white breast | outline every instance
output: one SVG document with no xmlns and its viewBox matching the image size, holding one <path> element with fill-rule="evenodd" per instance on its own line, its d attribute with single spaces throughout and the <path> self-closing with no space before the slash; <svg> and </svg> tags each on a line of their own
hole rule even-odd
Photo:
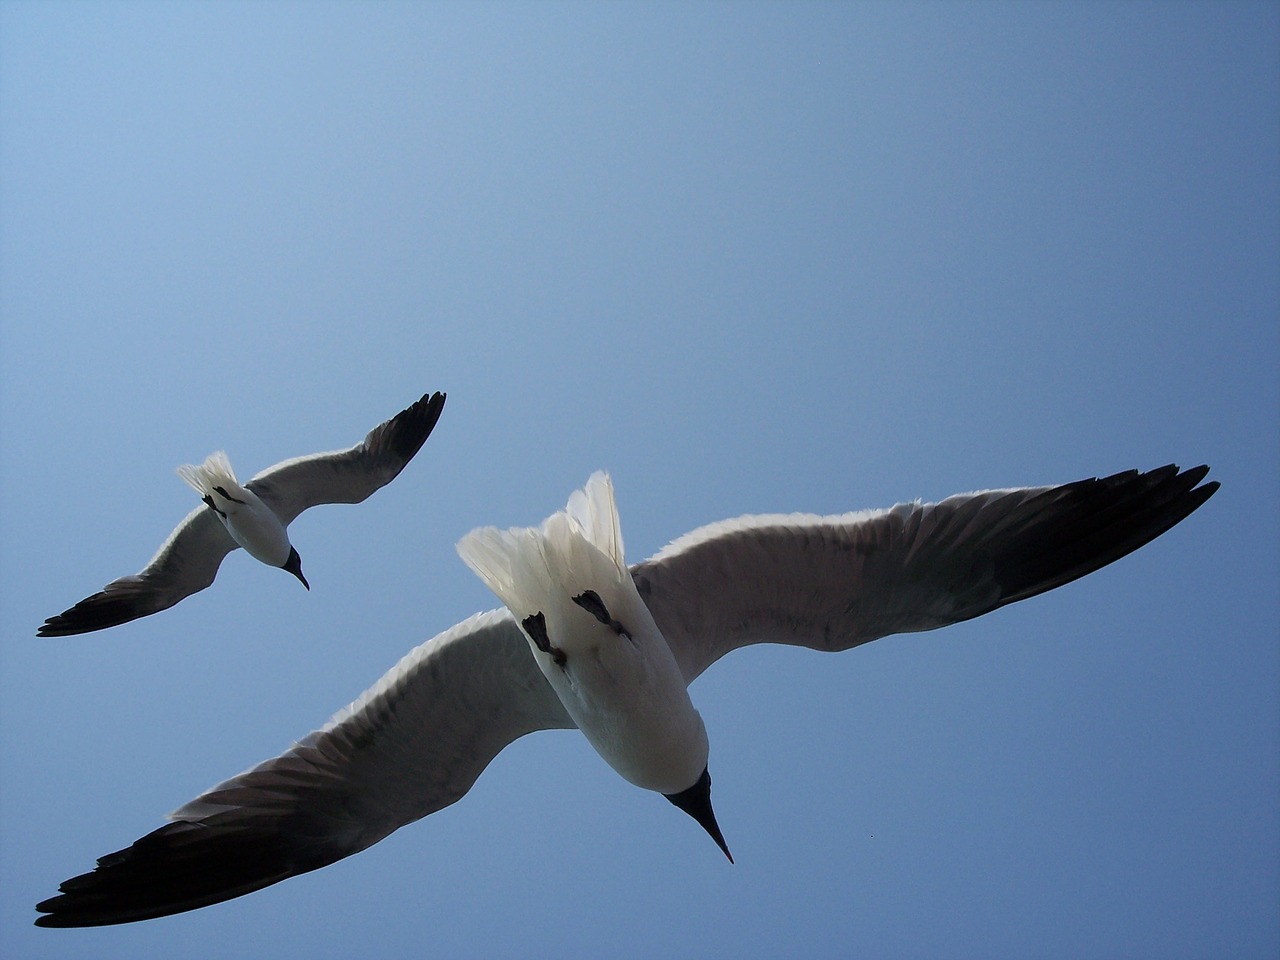
<svg viewBox="0 0 1280 960">
<path fill-rule="evenodd" d="M 244 503 L 233 503 L 215 492 L 211 495 L 224 515 L 222 519 L 233 539 L 252 556 L 264 563 L 274 566 L 282 566 L 289 557 L 291 546 L 285 529 L 273 512 L 253 492 L 241 487 L 239 491 L 227 491 Z"/>
</svg>

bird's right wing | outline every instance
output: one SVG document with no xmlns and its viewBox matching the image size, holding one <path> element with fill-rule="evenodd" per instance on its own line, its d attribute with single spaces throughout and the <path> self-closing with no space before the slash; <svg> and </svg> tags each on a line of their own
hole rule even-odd
<svg viewBox="0 0 1280 960">
<path fill-rule="evenodd" d="M 60 894 L 37 905 L 41 926 L 93 926 L 129 922 L 173 914 L 227 900 L 347 857 L 377 842 L 398 828 L 462 798 L 491 759 L 514 739 L 538 729 L 573 728 L 572 722 L 537 667 L 522 633 L 506 610 L 477 615 L 414 649 L 358 700 L 286 752 L 205 792 L 170 815 L 171 822 L 122 850 L 100 858 L 96 870 L 63 882 Z"/>
<path fill-rule="evenodd" d="M 238 546 L 212 510 L 201 503 L 177 526 L 144 569 L 137 574 L 121 577 L 57 616 L 48 618 L 38 630 L 38 636 L 49 637 L 74 635 L 108 628 L 158 612 L 207 587 L 213 582 L 223 558 Z"/>
<path fill-rule="evenodd" d="M 1133 471 L 1051 487 L 1028 487 L 959 494 L 937 503 L 904 503 L 888 509 L 822 517 L 810 515 L 749 516 L 713 524 L 681 537 L 649 560 L 632 567 L 633 580 L 690 682 L 723 654 L 749 643 L 776 642 L 835 652 L 891 634 L 928 630 L 969 619 L 1070 582 L 1122 557 L 1154 539 L 1197 509 L 1220 486 L 1215 480 L 1201 485 L 1207 466 L 1182 471 L 1171 465 L 1147 472 Z"/>
<path fill-rule="evenodd" d="M 372 429 L 361 442 L 347 449 L 298 457 L 278 463 L 255 476 L 245 486 L 263 500 L 286 526 L 303 511 L 320 503 L 359 503 L 395 478 L 418 452 L 435 427 L 444 407 L 446 394 L 439 392 L 422 397 L 403 411 Z"/>
</svg>

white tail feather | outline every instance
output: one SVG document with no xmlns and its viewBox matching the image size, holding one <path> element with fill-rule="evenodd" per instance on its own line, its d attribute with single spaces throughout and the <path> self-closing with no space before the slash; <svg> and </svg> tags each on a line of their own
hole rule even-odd
<svg viewBox="0 0 1280 960">
<path fill-rule="evenodd" d="M 620 574 L 626 574 L 623 543 L 613 487 L 609 475 L 603 471 L 597 471 L 589 479 L 584 489 L 576 491 L 571 495 L 565 512 L 577 525 L 587 540 L 612 560 Z"/>
<path fill-rule="evenodd" d="M 225 451 L 217 451 L 207 457 L 201 465 L 183 464 L 176 469 L 179 476 L 202 496 L 207 496 L 212 494 L 217 485 L 233 491 L 240 487 Z"/>
<path fill-rule="evenodd" d="M 547 595 L 552 584 L 549 566 L 538 530 L 533 528 L 501 530 L 491 526 L 474 530 L 457 543 L 458 554 L 492 591 L 512 610 L 532 610 L 538 606 L 535 598 Z"/>
<path fill-rule="evenodd" d="M 584 490 L 574 491 L 565 510 L 555 513 L 538 528 L 478 528 L 462 538 L 456 547 L 460 557 L 515 614 L 545 610 L 553 597 L 569 597 L 601 582 L 621 582 L 628 577 L 612 484 L 604 471 L 591 476 Z"/>
</svg>

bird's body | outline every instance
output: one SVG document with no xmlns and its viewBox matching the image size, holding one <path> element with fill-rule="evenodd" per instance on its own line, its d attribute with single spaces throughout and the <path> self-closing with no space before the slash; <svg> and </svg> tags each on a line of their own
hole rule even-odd
<svg viewBox="0 0 1280 960">
<path fill-rule="evenodd" d="M 212 584 L 224 557 L 240 546 L 261 562 L 288 570 L 310 589 L 301 572 L 300 560 L 287 535 L 287 527 L 304 510 L 322 503 L 359 503 L 396 477 L 430 435 L 443 409 L 445 394 L 425 396 L 369 432 L 363 441 L 347 449 L 289 459 L 264 470 L 243 485 L 237 482 L 224 452 L 214 453 L 199 466 L 185 465 L 177 471 L 201 496 L 203 503 L 185 516 L 140 573 L 118 578 L 57 616 L 48 618 L 38 630 L 38 636 L 65 636 L 105 629 L 162 611 Z"/>
<path fill-rule="evenodd" d="M 501 542 L 504 534 L 475 534 L 461 549 L 514 610 L 479 614 L 414 649 L 356 702 L 281 755 L 213 788 L 171 814 L 169 823 L 99 862 L 95 870 L 62 883 L 60 894 L 37 905 L 42 926 L 85 926 L 127 922 L 181 912 L 235 897 L 359 852 L 400 827 L 461 799 L 492 758 L 515 739 L 537 730 L 582 726 L 601 756 L 628 779 L 657 790 L 710 827 L 691 807 L 702 797 L 709 817 L 709 776 L 681 785 L 705 750 L 681 723 L 698 714 L 672 691 L 671 667 L 647 645 L 638 660 L 623 654 L 636 636 L 664 642 L 684 687 L 724 654 L 749 643 L 776 642 L 838 652 L 892 633 L 928 630 L 981 615 L 1084 576 L 1151 541 L 1197 509 L 1217 488 L 1204 466 L 1186 471 L 1170 466 L 1055 486 L 993 490 L 839 516 L 783 515 L 722 521 L 688 534 L 622 576 L 621 538 L 616 521 L 595 522 L 593 485 L 546 525 L 521 547 Z M 679 720 L 670 732 L 644 708 L 642 687 L 653 667 L 655 700 Z M 563 537 L 547 528 L 573 522 L 588 533 Z M 537 558 L 553 540 L 569 546 L 563 557 Z M 650 751 L 671 750 L 678 759 L 668 770 Z M 586 542 L 606 547 L 572 553 Z"/>
<path fill-rule="evenodd" d="M 696 808 L 672 799 L 702 824 L 729 855 L 710 809 L 707 733 L 675 658 L 637 590 L 625 562 L 620 527 L 611 480 L 599 472 L 570 499 L 567 509 L 553 515 L 539 528 L 509 529 L 483 528 L 466 535 L 457 547 L 461 556 L 506 605 L 521 626 L 535 662 L 580 731 L 608 764 L 631 784 L 674 798 L 684 796 L 706 777 L 706 790 L 695 790 Z"/>
<path fill-rule="evenodd" d="M 288 569 L 292 561 L 298 567 L 294 574 L 310 589 L 300 570 L 300 561 L 288 537 L 286 527 L 272 510 L 252 491 L 239 484 L 225 452 L 219 451 L 209 456 L 201 465 L 182 465 L 177 472 L 201 497 L 206 506 L 214 512 L 234 541 L 254 558 L 267 565 Z"/>
</svg>

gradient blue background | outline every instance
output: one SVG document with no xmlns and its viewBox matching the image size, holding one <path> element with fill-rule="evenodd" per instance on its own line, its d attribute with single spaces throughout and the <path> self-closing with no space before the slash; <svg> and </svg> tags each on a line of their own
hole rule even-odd
<svg viewBox="0 0 1280 960">
<path fill-rule="evenodd" d="M 1274 4 L 192 4 L 6 3 L 0 6 L 0 545 L 2 549 L 0 951 L 7 958 L 653 957 L 1275 957 L 1280 949 L 1280 17 Z M 212 784 L 282 750 L 367 688 L 410 647 L 496 601 L 453 553 L 470 527 L 537 523 L 599 467 L 613 472 L 629 556 L 639 560 L 698 524 L 753 511 L 837 512 L 985 487 L 1059 482 L 1171 461 L 1211 464 L 1223 490 L 1190 520 L 1136 555 L 1062 590 L 940 633 L 891 638 L 837 657 L 773 647 L 735 653 L 692 687 L 711 734 L 717 809 L 737 866 L 670 805 L 621 781 L 574 732 L 533 735 L 502 754 L 463 801 L 347 861 L 228 904 L 140 925 L 77 932 L 33 929 L 33 904 Z M 173 469 L 225 447 L 243 478 L 284 457 L 348 445 L 427 390 L 450 393 L 438 430 L 400 479 L 362 506 L 312 510 L 291 528 L 314 590 L 236 553 L 213 588 L 161 615 L 95 636 L 37 641 L 39 622 L 145 562 L 194 500 Z"/>
</svg>

